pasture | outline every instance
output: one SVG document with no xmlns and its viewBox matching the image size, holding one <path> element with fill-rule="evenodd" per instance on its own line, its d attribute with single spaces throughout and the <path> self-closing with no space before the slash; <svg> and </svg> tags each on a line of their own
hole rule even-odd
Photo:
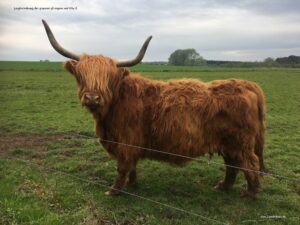
<svg viewBox="0 0 300 225">
<path fill-rule="evenodd" d="M 113 181 L 116 171 L 116 162 L 109 159 L 96 140 L 87 136 L 93 137 L 93 121 L 91 116 L 79 103 L 77 96 L 76 83 L 72 76 L 63 71 L 60 63 L 38 62 L 34 63 L 18 62 L 0 62 L 0 224 L 100 224 L 104 225 L 155 224 L 267 224 L 300 224 L 300 218 L 300 69 L 209 68 L 139 65 L 131 69 L 153 79 L 168 79 L 188 77 L 208 81 L 217 79 L 236 78 L 256 81 L 265 92 L 267 108 L 267 133 L 265 149 L 265 161 L 270 173 L 281 175 L 286 178 L 277 178 L 270 176 L 262 176 L 262 189 L 255 200 L 240 198 L 238 193 L 247 186 L 241 172 L 236 183 L 230 191 L 222 192 L 214 190 L 214 186 L 224 175 L 221 157 L 214 155 L 210 162 L 208 157 L 203 157 L 203 162 L 193 161 L 185 167 L 175 167 L 165 163 L 146 160 L 138 163 L 138 185 L 127 189 L 129 193 L 153 200 L 152 202 L 129 194 L 111 197 L 103 194 Z M 194 214 L 177 210 L 168 206 L 176 207 Z"/>
</svg>

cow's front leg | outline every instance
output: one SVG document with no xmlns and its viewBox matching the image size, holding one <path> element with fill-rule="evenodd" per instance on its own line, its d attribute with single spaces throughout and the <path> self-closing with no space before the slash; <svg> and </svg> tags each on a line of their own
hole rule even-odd
<svg viewBox="0 0 300 225">
<path fill-rule="evenodd" d="M 109 191 L 105 192 L 106 195 L 114 195 L 119 194 L 121 190 L 124 186 L 127 176 L 127 175 L 131 168 L 131 163 L 122 160 L 118 160 L 118 167 L 117 172 L 118 170 L 118 174 L 113 185 L 111 187 Z"/>
<path fill-rule="evenodd" d="M 232 187 L 235 182 L 238 171 L 238 169 L 236 168 L 238 165 L 236 161 L 229 155 L 225 155 L 223 156 L 226 167 L 226 172 L 224 180 L 221 180 L 215 187 L 215 189 L 220 190 L 227 190 Z"/>
</svg>

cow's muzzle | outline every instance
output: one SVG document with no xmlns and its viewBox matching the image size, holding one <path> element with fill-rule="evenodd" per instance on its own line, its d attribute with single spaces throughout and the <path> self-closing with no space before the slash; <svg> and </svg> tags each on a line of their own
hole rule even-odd
<svg viewBox="0 0 300 225">
<path fill-rule="evenodd" d="M 82 104 L 87 107 L 93 109 L 97 108 L 101 103 L 101 99 L 99 95 L 95 94 L 85 93 L 83 96 Z"/>
</svg>

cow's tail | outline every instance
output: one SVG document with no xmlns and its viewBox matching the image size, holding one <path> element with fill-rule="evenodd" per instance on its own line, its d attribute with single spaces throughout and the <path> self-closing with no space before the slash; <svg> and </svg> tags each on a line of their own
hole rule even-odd
<svg viewBox="0 0 300 225">
<path fill-rule="evenodd" d="M 259 126 L 259 130 L 256 136 L 255 151 L 255 152 L 259 159 L 260 169 L 260 171 L 265 172 L 267 172 L 267 170 L 264 164 L 264 160 L 263 155 L 265 139 L 265 129 L 266 131 L 265 124 L 265 110 L 266 112 L 265 105 L 265 101 L 264 96 L 262 91 L 258 86 L 257 94 L 256 92 L 258 99 L 258 110 Z"/>
</svg>

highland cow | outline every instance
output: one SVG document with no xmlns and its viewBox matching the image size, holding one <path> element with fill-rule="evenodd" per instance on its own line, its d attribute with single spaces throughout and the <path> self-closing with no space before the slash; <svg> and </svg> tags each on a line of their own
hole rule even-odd
<svg viewBox="0 0 300 225">
<path fill-rule="evenodd" d="M 233 186 L 239 169 L 243 171 L 248 184 L 248 189 L 242 192 L 242 196 L 255 196 L 259 186 L 259 176 L 258 171 L 264 170 L 263 153 L 265 126 L 265 109 L 264 96 L 260 87 L 254 82 L 234 79 L 218 80 L 206 83 L 193 79 L 182 79 L 166 81 L 155 81 L 130 72 L 126 68 L 141 62 L 151 38 L 147 39 L 136 58 L 132 60 L 120 62 L 101 55 L 95 56 L 83 54 L 79 56 L 64 49 L 56 41 L 47 23 L 43 21 L 50 42 L 56 51 L 64 56 L 73 59 L 64 63 L 64 67 L 75 77 L 78 85 L 78 94 L 82 105 L 90 111 L 95 121 L 95 132 L 101 143 L 110 156 L 116 160 L 118 165 L 118 174 L 112 187 L 106 193 L 110 195 L 118 193 L 126 185 L 133 185 L 136 181 L 136 166 L 139 159 L 151 159 L 160 160 L 176 164 L 183 164 L 190 160 L 189 157 L 195 157 L 217 153 L 224 158 L 226 169 L 225 178 L 215 186 L 220 190 L 225 190 Z M 164 152 L 151 151 L 147 149 L 156 149 Z M 140 146 L 140 148 L 133 147 L 128 145 Z"/>
</svg>

